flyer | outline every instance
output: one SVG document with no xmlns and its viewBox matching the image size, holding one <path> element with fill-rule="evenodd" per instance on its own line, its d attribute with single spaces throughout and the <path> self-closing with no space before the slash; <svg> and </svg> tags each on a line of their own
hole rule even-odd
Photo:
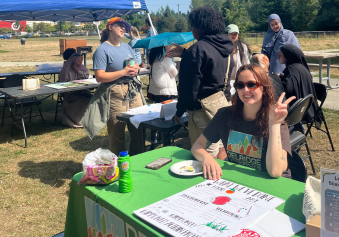
<svg viewBox="0 0 339 237">
<path fill-rule="evenodd" d="M 169 234 L 173 236 L 180 236 L 201 237 L 205 236 L 212 237 L 230 236 L 246 226 L 250 224 L 268 212 L 285 202 L 284 200 L 276 197 L 238 184 L 233 182 L 221 179 L 215 181 L 211 180 L 207 180 L 188 189 L 150 205 L 135 211 L 134 212 L 137 216 Z"/>
<path fill-rule="evenodd" d="M 326 237 L 333 237 L 339 235 L 339 171 L 330 169 L 321 168 L 321 174 L 320 172 L 321 180 L 321 236 Z"/>
</svg>

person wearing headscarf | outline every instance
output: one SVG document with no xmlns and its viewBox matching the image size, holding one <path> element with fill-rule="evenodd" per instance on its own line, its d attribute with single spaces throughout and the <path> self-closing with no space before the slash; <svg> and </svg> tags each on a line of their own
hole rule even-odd
<svg viewBox="0 0 339 237">
<path fill-rule="evenodd" d="M 278 56 L 278 52 L 280 47 L 286 44 L 292 44 L 300 48 L 299 43 L 293 32 L 284 28 L 279 16 L 276 14 L 271 14 L 268 18 L 268 30 L 264 37 L 262 48 L 261 52 L 269 58 L 270 62 L 270 69 L 269 73 L 280 74 L 284 70 L 285 66 L 279 63 Z"/>
<path fill-rule="evenodd" d="M 286 44 L 280 48 L 279 53 L 279 60 L 281 64 L 287 65 L 283 72 L 280 76 L 282 83 L 286 93 L 287 98 L 294 96 L 297 98 L 290 103 L 291 107 L 295 101 L 301 98 L 303 98 L 310 94 L 314 95 L 314 101 L 312 105 L 304 116 L 303 120 L 307 122 L 311 122 L 313 118 L 318 107 L 315 89 L 313 84 L 312 77 L 305 59 L 303 52 L 296 46 L 292 44 Z"/>
<path fill-rule="evenodd" d="M 74 128 L 82 127 L 80 121 L 86 109 L 91 97 L 91 93 L 87 90 L 64 93 L 62 95 L 64 99 L 63 102 L 63 108 L 62 123 L 67 126 Z M 80 54 L 74 53 L 69 57 L 67 61 L 65 61 L 59 77 L 59 82 L 69 82 L 75 80 L 86 79 L 90 76 L 88 70 L 82 63 L 83 58 Z"/>
<path fill-rule="evenodd" d="M 232 100 L 231 99 L 231 96 L 235 94 L 236 91 L 233 85 L 234 84 L 237 70 L 243 65 L 248 64 L 250 63 L 249 59 L 250 51 L 248 47 L 245 43 L 241 38 L 239 34 L 239 30 L 238 26 L 234 24 L 231 24 L 226 27 L 226 35 L 231 39 L 234 46 L 233 53 L 232 51 L 233 59 L 235 64 L 231 73 L 231 76 L 227 82 L 226 90 L 225 91 L 225 95 L 228 101 Z"/>
</svg>

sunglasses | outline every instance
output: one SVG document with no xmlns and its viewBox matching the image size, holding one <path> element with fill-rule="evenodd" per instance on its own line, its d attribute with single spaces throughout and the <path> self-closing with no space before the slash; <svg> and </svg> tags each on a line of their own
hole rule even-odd
<svg viewBox="0 0 339 237">
<path fill-rule="evenodd" d="M 257 89 L 260 85 L 260 84 L 254 81 L 250 81 L 245 83 L 243 82 L 238 82 L 234 83 L 234 88 L 237 89 L 244 89 L 245 87 L 245 85 L 248 89 L 253 90 Z"/>
</svg>

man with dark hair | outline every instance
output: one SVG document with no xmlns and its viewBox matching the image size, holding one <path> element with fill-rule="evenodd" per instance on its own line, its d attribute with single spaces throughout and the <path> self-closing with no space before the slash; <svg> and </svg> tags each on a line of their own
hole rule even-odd
<svg viewBox="0 0 339 237">
<path fill-rule="evenodd" d="M 209 6 L 205 6 L 194 9 L 188 16 L 188 21 L 191 26 L 194 38 L 198 41 L 186 50 L 181 46 L 174 44 L 176 47 L 166 52 L 166 57 L 182 57 L 179 73 L 179 82 L 177 110 L 173 118 L 180 124 L 180 118 L 187 110 L 189 114 L 189 120 L 188 122 L 191 145 L 195 142 L 202 133 L 211 119 L 210 119 L 202 108 L 200 101 L 201 100 L 223 90 L 225 79 L 225 75 L 229 66 L 228 77 L 230 77 L 234 64 L 232 54 L 233 48 L 233 44 L 230 38 L 224 34 L 226 27 L 221 14 Z M 220 150 L 218 144 L 212 144 L 207 150 L 215 158 Z M 230 56 L 230 66 L 228 64 Z"/>
<path fill-rule="evenodd" d="M 146 27 L 148 30 L 146 37 L 147 39 L 147 37 L 151 37 L 158 34 L 157 30 L 154 27 L 152 28 L 149 18 L 147 18 L 145 19 Z M 149 62 L 149 54 L 150 50 L 146 49 L 145 48 L 145 53 L 147 61 L 147 68 L 149 68 L 150 67 Z M 151 17 L 151 19 L 153 25 L 153 20 Z"/>
</svg>

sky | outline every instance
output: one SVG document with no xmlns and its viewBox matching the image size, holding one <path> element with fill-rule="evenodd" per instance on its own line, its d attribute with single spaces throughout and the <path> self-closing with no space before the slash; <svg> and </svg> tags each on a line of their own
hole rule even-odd
<svg viewBox="0 0 339 237">
<path fill-rule="evenodd" d="M 156 12 L 162 5 L 165 9 L 166 5 L 167 5 L 176 12 L 178 11 L 178 6 L 177 6 L 179 3 L 179 8 L 181 12 L 185 12 L 186 13 L 189 8 L 189 7 L 191 0 L 146 0 L 146 3 L 150 12 Z"/>
</svg>

